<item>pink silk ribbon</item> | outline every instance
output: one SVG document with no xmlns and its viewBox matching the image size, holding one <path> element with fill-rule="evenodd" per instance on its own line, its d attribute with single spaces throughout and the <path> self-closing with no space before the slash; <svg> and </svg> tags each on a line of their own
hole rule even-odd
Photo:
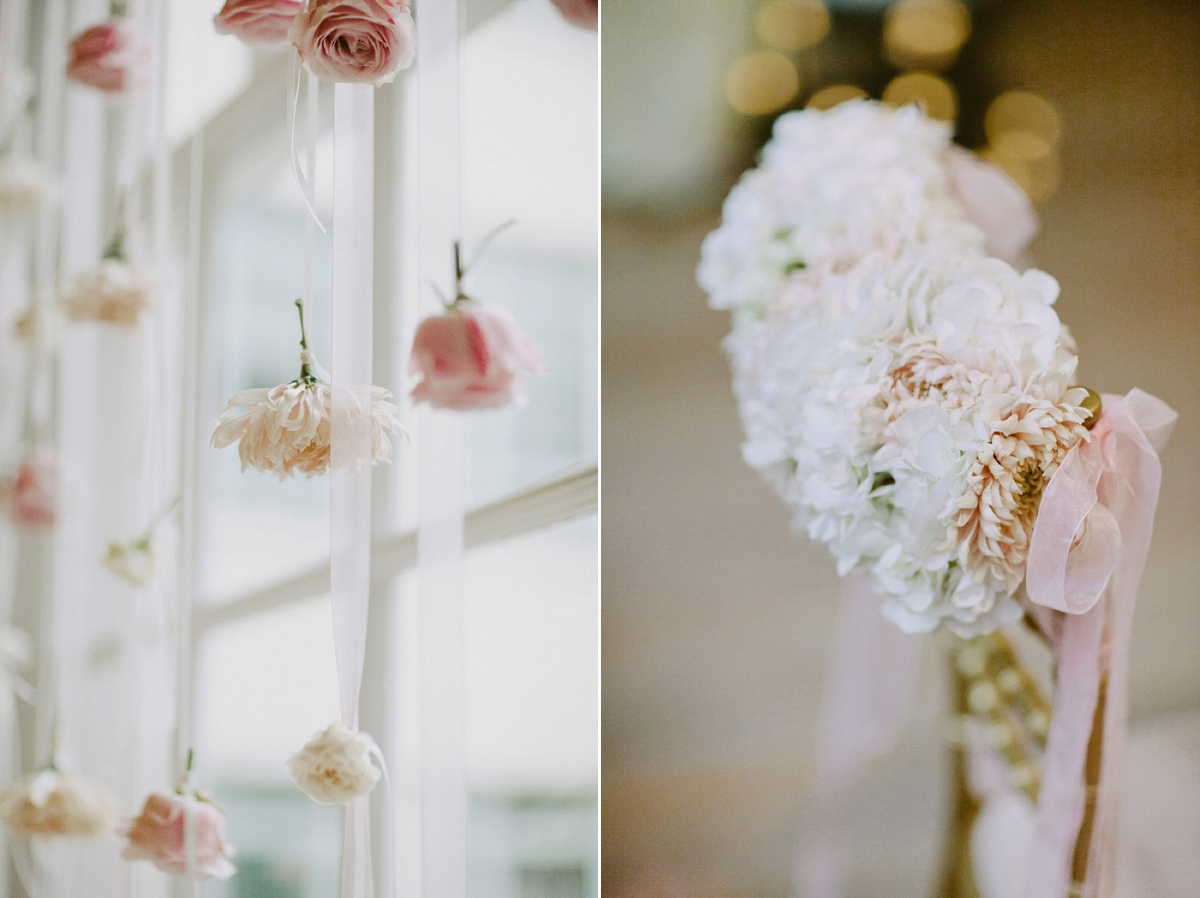
<svg viewBox="0 0 1200 898">
<path fill-rule="evenodd" d="M 1157 454 L 1168 438 L 1177 414 L 1156 398 L 1136 388 L 1124 397 L 1104 395 L 1104 411 L 1087 440 L 1072 448 L 1045 488 L 1031 541 L 1026 570 L 1026 591 L 1034 604 L 1063 613 L 1054 717 L 1047 744 L 1036 828 L 1027 870 L 1024 898 L 1065 898 L 1069 895 L 1072 859 L 1086 801 L 1085 761 L 1102 680 L 1107 677 L 1102 763 L 1087 873 L 1080 898 L 1109 898 L 1113 894 L 1117 795 L 1127 716 L 1128 649 L 1137 589 L 1148 552 L 1162 471 Z"/>
<path fill-rule="evenodd" d="M 830 663 L 821 705 L 817 739 L 814 794 L 799 851 L 795 873 L 797 893 L 808 898 L 836 898 L 845 892 L 849 861 L 846 833 L 851 800 L 861 782 L 867 763 L 891 750 L 911 708 L 923 637 L 904 633 L 880 614 L 880 598 L 864 579 L 852 574 L 843 579 L 843 595 L 836 622 Z"/>
</svg>

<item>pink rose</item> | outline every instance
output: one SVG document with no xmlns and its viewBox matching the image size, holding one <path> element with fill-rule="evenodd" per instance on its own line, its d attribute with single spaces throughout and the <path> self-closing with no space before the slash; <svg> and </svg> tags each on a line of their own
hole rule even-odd
<svg viewBox="0 0 1200 898">
<path fill-rule="evenodd" d="M 71 41 L 66 72 L 67 78 L 109 93 L 120 93 L 147 80 L 149 65 L 153 55 L 152 44 L 130 23 L 120 17 L 86 29 Z"/>
<path fill-rule="evenodd" d="M 260 43 L 279 42 L 287 40 L 288 32 L 293 20 L 302 7 L 302 0 L 227 0 L 221 10 L 214 18 L 215 29 L 220 34 L 233 35 L 247 43 Z"/>
<path fill-rule="evenodd" d="M 306 67 L 324 81 L 379 84 L 392 82 L 398 72 L 412 63 L 416 49 L 415 26 L 407 4 L 401 0 L 308 0 L 307 6 L 295 17 L 287 37 L 296 47 Z"/>
<path fill-rule="evenodd" d="M 174 793 L 156 792 L 147 798 L 140 816 L 122 825 L 118 832 L 129 840 L 121 855 L 127 860 L 150 860 L 161 870 L 178 875 L 186 874 L 185 837 L 184 828 L 185 812 L 189 813 L 193 822 L 196 872 L 199 878 L 229 879 L 237 870 L 227 859 L 234 853 L 225 842 L 225 820 L 220 810 L 213 804 Z"/>
<path fill-rule="evenodd" d="M 973 223 L 984 231 L 987 253 L 1014 263 L 1037 232 L 1039 225 L 1038 218 L 1029 199 L 1021 187 L 1000 168 L 963 149 L 952 147 L 947 153 L 946 158 L 953 187 Z"/>
<path fill-rule="evenodd" d="M 554 4 L 567 21 L 577 26 L 595 31 L 599 25 L 599 0 L 553 0 Z"/>
<path fill-rule="evenodd" d="M 55 508 L 58 489 L 58 470 L 53 456 L 41 450 L 32 450 L 26 454 L 20 463 L 15 474 L 0 478 L 0 505 L 5 506 L 10 518 L 16 525 L 31 529 L 48 530 L 55 524 Z"/>
<path fill-rule="evenodd" d="M 540 371 L 541 365 L 537 351 L 512 317 L 504 310 L 478 306 L 472 303 L 425 319 L 417 328 L 409 369 L 423 378 L 411 394 L 415 401 L 424 401 L 435 407 L 462 411 L 498 407 L 512 403 L 523 404 L 525 400 L 520 390 L 519 373 Z"/>
</svg>

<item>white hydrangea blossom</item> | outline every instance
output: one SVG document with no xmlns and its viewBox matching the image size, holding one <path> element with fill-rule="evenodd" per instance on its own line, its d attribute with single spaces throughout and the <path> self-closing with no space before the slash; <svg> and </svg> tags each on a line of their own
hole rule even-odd
<svg viewBox="0 0 1200 898">
<path fill-rule="evenodd" d="M 706 239 L 697 276 L 714 308 L 735 310 L 756 317 L 778 303 L 806 306 L 824 281 L 877 254 L 891 259 L 910 246 L 933 243 L 970 251 L 983 251 L 984 233 L 967 219 L 946 160 L 951 143 L 949 126 L 926 118 L 915 106 L 895 110 L 865 100 L 843 104 L 825 112 L 792 112 L 779 118 L 758 167 L 746 174 L 725 201 L 721 226 Z"/>
<path fill-rule="evenodd" d="M 1072 341 L 1053 310 L 1058 284 L 1039 270 L 1020 274 L 1004 262 L 975 253 L 952 254 L 925 245 L 902 254 L 892 262 L 876 258 L 818 286 L 812 303 L 801 309 L 781 300 L 760 321 L 744 322 L 726 339 L 735 374 L 734 384 L 747 436 L 743 455 L 796 511 L 796 525 L 831 548 L 842 575 L 855 568 L 865 573 L 885 600 L 883 613 L 907 631 L 926 631 L 942 623 L 965 635 L 986 631 L 1020 617 L 1016 600 L 1039 491 L 1071 445 L 1084 436 L 1083 390 L 1071 387 L 1076 361 Z"/>
</svg>

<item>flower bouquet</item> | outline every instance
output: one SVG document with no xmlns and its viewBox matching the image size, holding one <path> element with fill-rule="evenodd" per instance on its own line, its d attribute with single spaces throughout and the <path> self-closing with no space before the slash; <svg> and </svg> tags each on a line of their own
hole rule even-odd
<svg viewBox="0 0 1200 898">
<path fill-rule="evenodd" d="M 956 696 L 958 794 L 942 894 L 991 896 L 972 870 L 970 839 L 983 797 L 966 783 L 988 765 L 1003 772 L 1006 792 L 1026 799 L 1031 840 L 1023 896 L 1107 895 L 1112 882 L 1113 795 L 1124 723 L 1129 622 L 1157 501 L 1160 449 L 1175 418 L 1172 410 L 1142 391 L 1103 397 L 1076 382 L 1077 346 L 1053 309 L 1059 285 L 1049 274 L 1012 265 L 1037 227 L 1029 203 L 1001 173 L 951 145 L 949 129 L 910 107 L 896 110 L 863 101 L 780 117 L 758 168 L 746 174 L 725 203 L 722 225 L 705 241 L 698 277 L 715 307 L 733 311 L 734 327 L 726 342 L 746 438 L 742 453 L 793 511 L 795 526 L 829 547 L 848 588 L 820 737 L 818 803 L 828 824 L 808 847 L 804 874 L 809 895 L 837 895 L 841 879 L 837 819 L 861 764 L 886 743 L 904 670 L 876 622 L 885 619 L 907 634 L 946 631 Z M 1024 624 L 1054 653 L 1058 681 L 1052 703 L 1014 650 L 1004 628 Z"/>
</svg>

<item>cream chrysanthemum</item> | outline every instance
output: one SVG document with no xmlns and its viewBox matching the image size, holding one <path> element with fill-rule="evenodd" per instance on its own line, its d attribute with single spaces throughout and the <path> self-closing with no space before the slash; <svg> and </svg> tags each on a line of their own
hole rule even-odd
<svg viewBox="0 0 1200 898">
<path fill-rule="evenodd" d="M 1057 402 L 1022 395 L 1003 418 L 990 424 L 991 436 L 980 448 L 967 473 L 967 487 L 953 516 L 958 561 L 967 571 L 987 571 L 1014 592 L 1024 578 L 1024 567 L 1042 490 L 1070 449 L 1088 433 L 1083 425 L 1089 414 L 1082 406 L 1087 390 L 1077 388 L 1067 391 Z"/>
<path fill-rule="evenodd" d="M 309 383 L 292 382 L 269 389 L 261 388 L 240 392 L 231 398 L 212 437 L 212 446 L 220 449 L 237 441 L 243 471 L 248 468 L 277 474 L 282 480 L 297 472 L 309 477 L 327 473 L 330 469 L 333 390 L 328 383 L 314 381 Z M 395 417 L 398 407 L 389 401 L 391 392 L 377 386 L 372 388 L 371 417 L 371 450 L 373 463 L 387 462 L 391 456 L 390 434 L 400 435 L 405 432 Z M 352 403 L 355 399 L 347 392 L 346 396 Z"/>
<path fill-rule="evenodd" d="M 49 836 L 94 836 L 110 831 L 115 823 L 115 804 L 108 794 L 80 779 L 51 770 L 43 770 L 16 781 L 0 792 L 0 817 L 13 833 L 24 835 Z"/>
<path fill-rule="evenodd" d="M 335 389 L 323 379 L 307 345 L 302 323 L 301 354 L 302 372 L 296 380 L 269 389 L 261 388 L 242 391 L 233 396 L 219 417 L 211 442 L 213 448 L 222 448 L 237 441 L 243 472 L 248 468 L 276 474 L 282 481 L 297 471 L 309 477 L 328 473 L 331 463 L 331 437 L 335 403 L 340 415 L 349 412 L 351 426 L 365 414 L 370 415 L 370 450 L 372 464 L 390 461 L 392 448 L 390 436 L 406 434 L 395 415 L 400 409 L 389 400 L 392 394 L 384 388 L 371 386 L 370 411 L 362 409 L 358 396 L 347 390 Z"/>
<path fill-rule="evenodd" d="M 97 322 L 128 328 L 136 327 L 142 316 L 151 306 L 152 281 L 143 270 L 119 257 L 103 259 L 97 266 L 79 273 L 61 300 L 64 311 L 70 320 Z"/>
</svg>

